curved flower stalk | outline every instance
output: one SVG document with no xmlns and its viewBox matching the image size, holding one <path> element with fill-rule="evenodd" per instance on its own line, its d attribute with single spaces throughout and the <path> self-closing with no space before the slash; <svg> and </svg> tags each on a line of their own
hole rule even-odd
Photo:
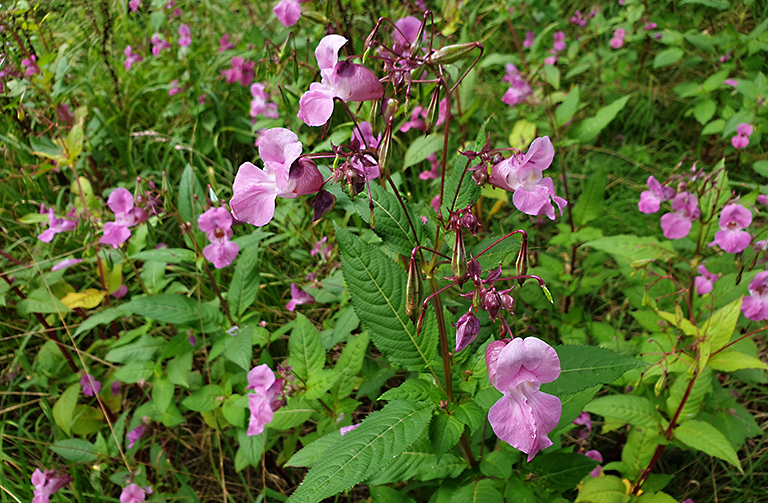
<svg viewBox="0 0 768 503">
<path fill-rule="evenodd" d="M 333 112 L 335 97 L 344 101 L 358 102 L 381 99 L 383 95 L 383 87 L 374 73 L 362 65 L 349 62 L 349 60 L 339 61 L 338 52 L 348 40 L 340 35 L 331 34 L 324 37 L 316 48 L 315 53 L 322 79 L 320 83 L 315 82 L 310 85 L 310 90 L 304 93 L 300 100 L 300 110 L 297 116 L 309 126 L 322 126 L 329 120 Z"/>
</svg>

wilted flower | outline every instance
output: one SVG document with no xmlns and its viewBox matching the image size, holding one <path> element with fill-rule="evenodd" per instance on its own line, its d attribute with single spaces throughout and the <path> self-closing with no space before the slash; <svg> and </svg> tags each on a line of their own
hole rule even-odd
<svg viewBox="0 0 768 503">
<path fill-rule="evenodd" d="M 680 239 L 688 235 L 692 226 L 692 222 L 698 219 L 701 214 L 698 204 L 698 200 L 696 196 L 687 192 L 682 192 L 675 196 L 671 204 L 673 212 L 665 214 L 661 218 L 661 226 L 665 237 L 669 239 Z"/>
<path fill-rule="evenodd" d="M 280 0 L 277 5 L 273 9 L 273 11 L 280 23 L 287 27 L 295 25 L 298 21 L 301 15 L 301 6 L 299 0 Z"/>
<path fill-rule="evenodd" d="M 178 42 L 181 47 L 188 47 L 191 43 L 192 39 L 191 38 L 191 32 L 190 27 L 186 24 L 182 24 L 178 29 L 179 38 Z"/>
<path fill-rule="evenodd" d="M 239 81 L 243 87 L 251 84 L 255 77 L 255 62 L 238 57 L 233 57 L 230 62 L 231 68 L 227 70 L 222 70 L 221 73 L 225 78 L 227 83 L 234 83 Z"/>
<path fill-rule="evenodd" d="M 748 247 L 751 241 L 751 236 L 748 232 L 744 231 L 752 222 L 752 215 L 750 211 L 744 207 L 738 204 L 729 204 L 723 208 L 719 221 L 720 230 L 716 233 L 714 241 L 709 246 L 717 245 L 728 253 L 739 253 Z"/>
<path fill-rule="evenodd" d="M 293 283 L 291 283 L 291 300 L 286 304 L 286 308 L 293 313 L 297 305 L 308 304 L 314 304 L 316 301 L 312 295 L 300 289 Z"/>
<path fill-rule="evenodd" d="M 705 295 L 713 290 L 713 283 L 719 279 L 719 276 L 708 271 L 708 269 L 703 265 L 698 265 L 697 271 L 699 275 L 694 278 L 694 285 L 698 294 L 701 295 Z"/>
<path fill-rule="evenodd" d="M 480 329 L 480 320 L 470 311 L 461 316 L 453 326 L 457 328 L 456 333 L 456 353 L 460 352 L 471 344 L 476 338 Z"/>
<path fill-rule="evenodd" d="M 734 148 L 738 149 L 747 147 L 749 144 L 749 136 L 753 133 L 753 128 L 750 124 L 744 123 L 737 125 L 736 136 L 732 137 L 731 142 Z"/>
<path fill-rule="evenodd" d="M 249 395 L 249 408 L 251 413 L 247 433 L 247 435 L 257 435 L 263 432 L 265 425 L 272 421 L 274 411 L 278 409 L 282 404 L 281 396 L 284 383 L 282 379 L 276 379 L 274 372 L 266 364 L 262 364 L 249 371 L 247 378 L 249 385 L 245 390 L 254 390 Z"/>
<path fill-rule="evenodd" d="M 124 51 L 124 54 L 126 57 L 124 64 L 126 71 L 129 71 L 134 63 L 137 63 L 143 60 L 143 58 L 140 54 L 133 53 L 130 45 L 127 45 Z"/>
<path fill-rule="evenodd" d="M 161 51 L 165 49 L 171 48 L 171 44 L 163 38 L 158 34 L 154 34 L 151 38 L 152 48 L 151 53 L 152 51 L 153 56 L 158 57 Z"/>
<path fill-rule="evenodd" d="M 198 225 L 201 231 L 205 232 L 210 242 L 203 250 L 203 255 L 218 269 L 225 267 L 232 263 L 239 251 L 239 246 L 230 240 L 233 235 L 232 226 L 232 217 L 230 213 L 224 206 L 216 208 L 210 208 L 199 216 L 198 221 Z"/>
<path fill-rule="evenodd" d="M 231 42 L 229 41 L 230 35 L 231 34 L 227 33 L 221 37 L 219 41 L 219 47 L 218 51 L 221 52 L 235 48 L 235 45 Z"/>
<path fill-rule="evenodd" d="M 69 475 L 61 475 L 56 472 L 47 470 L 43 472 L 36 468 L 31 478 L 31 482 L 35 489 L 32 503 L 48 503 L 50 496 L 69 483 L 72 479 Z"/>
<path fill-rule="evenodd" d="M 263 115 L 267 118 L 278 118 L 277 104 L 273 102 L 269 102 L 270 97 L 267 92 L 266 94 L 264 85 L 260 83 L 253 83 L 250 88 L 250 91 L 253 98 L 251 101 L 250 116 L 254 118 L 260 115 Z"/>
<path fill-rule="evenodd" d="M 87 396 L 94 396 L 100 392 L 102 386 L 100 382 L 88 374 L 84 374 L 81 378 L 80 383 L 83 393 Z"/>
<path fill-rule="evenodd" d="M 749 283 L 749 290 L 750 296 L 744 297 L 741 309 L 743 314 L 748 318 L 754 321 L 764 321 L 768 320 L 768 271 L 764 271 L 757 274 L 753 280 Z"/>
<path fill-rule="evenodd" d="M 647 181 L 648 190 L 641 193 L 640 200 L 638 204 L 639 211 L 646 214 L 656 213 L 660 207 L 660 203 L 666 201 L 673 199 L 675 196 L 675 191 L 673 188 L 664 186 L 651 175 Z"/>
<path fill-rule="evenodd" d="M 115 221 L 104 223 L 103 235 L 99 242 L 103 244 L 110 244 L 115 248 L 126 241 L 131 235 L 130 227 L 146 221 L 149 215 L 142 209 L 134 206 L 134 200 L 132 195 L 126 188 L 116 188 L 110 195 L 108 199 L 108 205 L 115 215 Z"/>
<path fill-rule="evenodd" d="M 38 239 L 43 242 L 50 242 L 56 234 L 63 232 L 71 231 L 75 229 L 77 225 L 77 221 L 71 218 L 56 218 L 53 208 L 48 208 L 48 228 L 39 235 L 38 234 Z M 67 216 L 74 216 L 74 208 L 73 208 Z"/>
<path fill-rule="evenodd" d="M 120 503 L 140 503 L 144 501 L 146 497 L 145 491 L 137 484 L 133 483 L 125 487 L 122 492 L 120 496 Z"/>
</svg>

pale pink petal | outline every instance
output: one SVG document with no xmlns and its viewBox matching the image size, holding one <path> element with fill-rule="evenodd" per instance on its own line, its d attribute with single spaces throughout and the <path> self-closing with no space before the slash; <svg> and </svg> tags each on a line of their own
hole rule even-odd
<svg viewBox="0 0 768 503">
<path fill-rule="evenodd" d="M 661 217 L 661 226 L 665 237 L 669 239 L 680 239 L 686 237 L 689 233 L 692 226 L 692 221 L 674 212 L 672 213 L 667 213 Z"/>
<path fill-rule="evenodd" d="M 297 116 L 306 124 L 313 127 L 321 126 L 328 122 L 333 113 L 334 107 L 334 95 L 333 90 L 320 83 L 311 83 L 310 90 L 303 94 L 300 100 L 300 110 Z"/>
<path fill-rule="evenodd" d="M 660 200 L 654 192 L 650 191 L 644 191 L 641 193 L 640 200 L 638 206 L 639 211 L 645 214 L 650 214 L 658 212 L 660 207 Z"/>
<path fill-rule="evenodd" d="M 332 34 L 324 37 L 320 42 L 315 50 L 315 54 L 318 66 L 321 70 L 332 70 L 338 61 L 338 54 L 339 50 L 348 40 L 342 36 L 336 34 Z"/>
<path fill-rule="evenodd" d="M 112 191 L 108 199 L 107 203 L 110 209 L 115 213 L 124 213 L 130 211 L 134 206 L 134 199 L 131 193 L 126 188 L 119 187 Z"/>
<path fill-rule="evenodd" d="M 547 383 L 555 380 L 560 374 L 560 363 L 559 358 L 555 350 L 545 342 L 535 337 L 529 337 L 525 339 L 515 338 L 501 350 L 497 357 L 495 379 L 492 383 L 499 391 L 506 392 L 524 382 L 530 382 Z"/>
<path fill-rule="evenodd" d="M 109 244 L 116 248 L 117 248 L 131 237 L 131 230 L 126 226 L 120 225 L 113 222 L 108 222 L 104 224 L 103 235 L 100 240 L 100 243 L 105 244 Z"/>
<path fill-rule="evenodd" d="M 265 425 L 271 422 L 273 418 L 273 411 L 270 402 L 266 396 L 254 393 L 249 395 L 249 408 L 251 413 L 249 421 L 249 425 L 247 431 L 248 436 L 257 435 L 263 432 Z"/>
<path fill-rule="evenodd" d="M 748 232 L 740 230 L 720 230 L 715 234 L 715 239 L 711 245 L 717 244 L 721 248 L 728 253 L 739 253 L 747 248 L 751 242 L 752 238 Z"/>
<path fill-rule="evenodd" d="M 296 159 L 298 159 L 302 151 L 302 145 L 296 134 L 285 128 L 270 128 L 264 132 L 259 142 L 258 150 L 261 158 L 264 163 L 266 168 L 274 171 L 277 189 L 283 189 L 287 185 L 291 166 Z"/>
<path fill-rule="evenodd" d="M 279 190 L 276 185 L 274 173 L 270 173 L 260 169 L 250 163 L 245 163 L 239 167 L 233 186 L 233 196 L 230 202 L 233 216 L 238 220 L 246 222 L 256 226 L 266 225 L 274 217 L 275 203 Z"/>
<path fill-rule="evenodd" d="M 247 379 L 249 385 L 246 389 L 254 390 L 254 392 L 261 394 L 266 394 L 267 390 L 269 390 L 276 381 L 275 374 L 267 364 L 262 364 L 255 367 L 248 372 Z"/>
<path fill-rule="evenodd" d="M 239 251 L 239 247 L 236 243 L 226 240 L 222 242 L 213 242 L 206 246 L 203 251 L 203 254 L 206 259 L 214 264 L 215 268 L 220 269 L 229 265 L 234 261 Z"/>
</svg>

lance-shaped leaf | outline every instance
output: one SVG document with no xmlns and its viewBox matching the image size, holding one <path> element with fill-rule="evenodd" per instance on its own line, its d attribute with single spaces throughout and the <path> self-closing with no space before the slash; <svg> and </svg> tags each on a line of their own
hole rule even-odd
<svg viewBox="0 0 768 503">
<path fill-rule="evenodd" d="M 702 451 L 709 455 L 717 457 L 726 461 L 737 467 L 742 474 L 744 473 L 736 453 L 726 437 L 716 428 L 710 424 L 702 421 L 694 420 L 684 421 L 674 432 L 675 439 L 694 449 Z"/>
<path fill-rule="evenodd" d="M 370 186 L 374 208 L 374 232 L 381 237 L 385 244 L 393 251 L 401 255 L 410 256 L 413 249 L 420 244 L 424 244 L 424 225 L 410 211 L 406 213 L 394 193 L 372 183 Z M 358 213 L 365 222 L 370 224 L 370 211 L 368 198 L 361 195 L 354 200 Z"/>
<path fill-rule="evenodd" d="M 590 412 L 638 426 L 642 426 L 651 428 L 656 427 L 660 424 L 662 418 L 655 408 L 651 401 L 643 397 L 632 395 L 612 395 L 598 398 L 589 403 L 585 408 L 586 411 Z"/>
<path fill-rule="evenodd" d="M 297 318 L 289 340 L 290 362 L 296 375 L 306 382 L 309 376 L 316 373 L 324 367 L 325 353 L 319 334 L 313 324 L 304 315 L 299 314 Z"/>
<path fill-rule="evenodd" d="M 568 345 L 561 345 L 555 347 L 561 362 L 561 373 L 559 378 L 553 382 L 542 385 L 541 390 L 558 396 L 577 392 L 599 384 L 604 384 L 612 382 L 617 379 L 627 371 L 634 368 L 645 366 L 646 364 L 636 359 L 620 355 L 607 349 L 592 346 Z"/>
</svg>

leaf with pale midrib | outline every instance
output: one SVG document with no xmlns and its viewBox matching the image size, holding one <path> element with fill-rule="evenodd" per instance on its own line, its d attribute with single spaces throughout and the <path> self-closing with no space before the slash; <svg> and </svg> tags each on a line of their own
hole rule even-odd
<svg viewBox="0 0 768 503">
<path fill-rule="evenodd" d="M 416 232 L 415 236 L 407 215 L 394 194 L 375 184 L 370 185 L 374 210 L 374 231 L 393 252 L 409 257 L 414 247 L 425 243 L 424 232 L 424 225 L 410 212 L 410 221 L 414 226 Z M 354 200 L 358 213 L 365 222 L 370 224 L 370 216 L 369 199 L 361 194 Z"/>
</svg>

